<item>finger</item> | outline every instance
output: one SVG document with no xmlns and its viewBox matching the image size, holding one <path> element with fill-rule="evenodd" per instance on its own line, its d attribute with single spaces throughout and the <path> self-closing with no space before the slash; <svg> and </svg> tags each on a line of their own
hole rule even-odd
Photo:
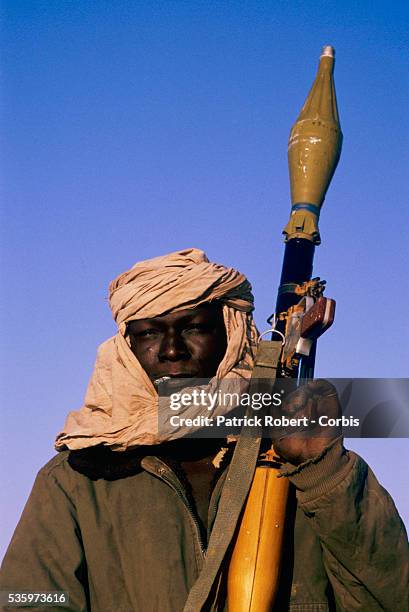
<svg viewBox="0 0 409 612">
<path fill-rule="evenodd" d="M 336 388 L 328 381 L 324 379 L 317 379 L 309 381 L 306 386 L 309 390 L 312 393 L 320 395 L 323 397 L 339 397 Z"/>
<path fill-rule="evenodd" d="M 307 387 L 303 386 L 292 392 L 284 398 L 283 405 L 282 405 L 284 412 L 290 414 L 294 414 L 304 407 L 307 403 L 308 399 L 311 397 L 311 393 Z"/>
</svg>

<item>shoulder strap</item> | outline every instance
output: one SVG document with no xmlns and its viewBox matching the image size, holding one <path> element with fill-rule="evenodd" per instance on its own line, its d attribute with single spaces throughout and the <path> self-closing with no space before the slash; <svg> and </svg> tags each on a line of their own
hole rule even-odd
<svg viewBox="0 0 409 612">
<path fill-rule="evenodd" d="M 235 449 L 223 488 L 216 517 L 208 545 L 207 554 L 202 571 L 190 592 L 184 608 L 183 612 L 200 612 L 204 607 L 221 568 L 223 560 L 233 538 L 241 512 L 251 485 L 259 453 L 262 432 L 248 427 L 243 429 Z M 278 363 L 282 347 L 281 341 L 260 341 L 250 384 L 249 393 L 257 384 L 259 379 L 266 379 L 275 380 Z"/>
</svg>

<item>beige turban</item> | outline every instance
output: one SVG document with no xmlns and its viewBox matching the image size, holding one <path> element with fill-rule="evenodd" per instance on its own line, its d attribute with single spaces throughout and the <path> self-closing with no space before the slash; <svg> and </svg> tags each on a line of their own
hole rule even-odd
<svg viewBox="0 0 409 612">
<path fill-rule="evenodd" d="M 186 435 L 186 431 L 180 430 L 166 433 L 158 431 L 158 395 L 148 376 L 131 350 L 126 335 L 126 323 L 132 320 L 150 318 L 183 309 L 194 308 L 203 303 L 218 300 L 223 304 L 223 313 L 227 338 L 227 349 L 214 378 L 220 380 L 249 380 L 253 366 L 258 333 L 252 320 L 253 300 L 250 284 L 245 277 L 237 271 L 209 261 L 203 251 L 192 248 L 137 263 L 132 268 L 115 279 L 110 285 L 109 301 L 114 318 L 118 326 L 118 333 L 99 346 L 95 367 L 86 394 L 84 405 L 77 411 L 69 413 L 62 432 L 58 434 L 55 445 L 57 450 L 78 449 L 104 444 L 117 451 L 126 450 L 132 446 L 156 444 Z"/>
</svg>

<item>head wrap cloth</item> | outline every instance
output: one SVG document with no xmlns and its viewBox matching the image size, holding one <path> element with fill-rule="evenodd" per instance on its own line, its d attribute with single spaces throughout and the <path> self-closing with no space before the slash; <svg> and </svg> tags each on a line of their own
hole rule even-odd
<svg viewBox="0 0 409 612">
<path fill-rule="evenodd" d="M 104 444 L 118 451 L 125 450 L 133 446 L 154 444 L 186 435 L 182 430 L 164 438 L 158 432 L 158 396 L 155 388 L 132 352 L 126 334 L 126 323 L 132 320 L 156 317 L 171 312 L 196 307 L 204 303 L 219 300 L 223 305 L 223 313 L 227 337 L 227 351 L 216 372 L 217 379 L 249 379 L 253 367 L 257 340 L 257 331 L 252 318 L 253 300 L 250 284 L 242 273 L 209 261 L 203 251 L 192 248 L 137 263 L 131 269 L 117 277 L 110 285 L 109 301 L 113 316 L 118 326 L 117 334 L 100 345 L 94 369 L 86 393 L 84 405 L 77 411 L 69 413 L 62 432 L 58 434 L 55 446 L 57 450 L 78 449 Z"/>
</svg>

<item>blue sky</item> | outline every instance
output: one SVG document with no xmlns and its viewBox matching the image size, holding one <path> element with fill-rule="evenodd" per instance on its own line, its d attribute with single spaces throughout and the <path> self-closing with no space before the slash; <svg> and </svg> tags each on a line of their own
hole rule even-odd
<svg viewBox="0 0 409 612">
<path fill-rule="evenodd" d="M 203 248 L 211 259 L 240 268 L 252 281 L 256 298 L 256 321 L 262 330 L 274 304 L 283 250 L 281 232 L 289 213 L 289 189 L 286 154 L 288 135 L 313 80 L 322 46 L 331 43 L 336 49 L 336 85 L 344 142 L 341 160 L 326 199 L 320 221 L 322 244 L 316 251 L 314 273 L 328 280 L 327 294 L 337 300 L 336 323 L 319 343 L 317 373 L 322 376 L 406 377 L 409 358 L 407 264 L 408 142 L 406 58 L 408 10 L 403 3 L 184 1 L 93 2 L 60 0 L 56 3 L 20 0 L 2 3 L 2 190 L 1 429 L 2 553 L 10 537 L 38 469 L 53 455 L 53 440 L 68 411 L 79 407 L 92 369 L 97 345 L 116 331 L 107 304 L 108 281 L 140 259 L 191 246 Z M 391 493 L 408 524 L 407 440 L 354 440 L 349 446 L 359 450 Z"/>
</svg>

